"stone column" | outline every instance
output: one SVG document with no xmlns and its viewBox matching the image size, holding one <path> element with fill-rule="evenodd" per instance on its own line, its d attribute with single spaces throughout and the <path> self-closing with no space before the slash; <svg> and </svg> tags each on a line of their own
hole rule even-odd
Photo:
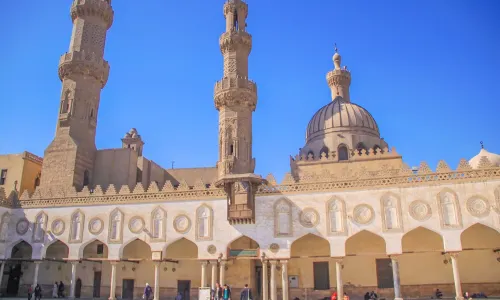
<svg viewBox="0 0 500 300">
<path fill-rule="evenodd" d="M 5 263 L 5 261 L 3 261 L 1 262 L 0 271 L 0 288 L 2 285 L 3 278 Z"/>
<path fill-rule="evenodd" d="M 282 296 L 283 300 L 288 300 L 289 296 L 288 297 L 289 292 L 288 281 L 288 272 L 287 267 L 288 261 L 286 260 L 282 261 L 281 260 L 282 274 Z"/>
<path fill-rule="evenodd" d="M 222 287 L 225 283 L 225 267 L 227 262 L 225 261 L 221 261 L 220 264 L 220 278 L 219 282 Z"/>
<path fill-rule="evenodd" d="M 337 288 L 336 286 L 337 292 L 337 299 L 338 299 L 342 300 L 343 298 L 344 293 L 343 289 L 342 270 L 342 259 L 337 259 L 336 261 L 335 259 L 336 269 L 336 282 Z"/>
<path fill-rule="evenodd" d="M 398 258 L 395 256 L 391 256 L 391 262 L 393 275 L 394 295 L 395 300 L 402 300 L 400 286 L 399 266 Z"/>
<path fill-rule="evenodd" d="M 277 261 L 273 260 L 270 261 L 271 266 L 270 291 L 271 300 L 278 300 L 277 298 L 277 294 L 276 275 L 276 269 Z"/>
<path fill-rule="evenodd" d="M 267 265 L 268 267 L 268 261 L 264 260 L 262 262 L 262 300 L 268 300 L 269 293 L 268 290 L 269 283 L 268 280 L 268 270 Z"/>
<path fill-rule="evenodd" d="M 456 253 L 450 253 L 452 264 L 453 273 L 455 289 L 456 296 L 455 299 L 458 300 L 463 300 L 464 298 L 462 292 L 460 277 L 457 258 L 458 260 L 458 252 L 454 252 Z"/>
<path fill-rule="evenodd" d="M 206 273 L 207 261 L 202 261 L 201 264 L 201 286 L 202 288 L 206 287 L 207 283 L 206 277 Z"/>
<path fill-rule="evenodd" d="M 36 261 L 34 262 L 35 264 L 34 276 L 33 281 L 33 285 L 35 288 L 38 283 L 38 279 L 39 267 L 42 262 L 43 261 Z"/>
<path fill-rule="evenodd" d="M 160 286 L 159 282 L 160 278 L 160 268 L 161 262 L 159 261 L 154 261 L 154 277 L 155 275 L 154 284 L 154 296 L 153 300 L 159 300 L 160 298 Z"/>
<path fill-rule="evenodd" d="M 216 284 L 217 272 L 217 261 L 211 261 L 211 288 L 214 289 L 215 289 Z"/>
<path fill-rule="evenodd" d="M 116 300 L 116 267 L 118 262 L 116 261 L 112 261 L 110 262 L 111 266 L 111 270 L 110 295 L 109 300 Z"/>
<path fill-rule="evenodd" d="M 76 279 L 77 264 L 80 263 L 77 261 L 71 261 L 71 273 L 70 290 L 70 294 L 69 298 L 74 299 L 75 297 Z"/>
</svg>

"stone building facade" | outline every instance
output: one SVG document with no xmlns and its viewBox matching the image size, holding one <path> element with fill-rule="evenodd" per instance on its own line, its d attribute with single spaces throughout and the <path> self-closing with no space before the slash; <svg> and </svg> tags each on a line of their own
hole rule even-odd
<svg viewBox="0 0 500 300">
<path fill-rule="evenodd" d="M 460 161 L 454 170 L 442 160 L 433 171 L 424 161 L 417 169 L 410 169 L 399 154 L 382 139 L 375 119 L 368 111 L 351 101 L 349 90 L 352 75 L 341 63 L 341 56 L 335 52 L 333 70 L 326 75 L 333 98 L 313 116 L 307 127 L 306 143 L 297 156 L 290 158 L 290 171 L 279 184 L 271 174 L 264 178 L 254 173 L 256 159 L 252 157 L 252 114 L 257 104 L 257 85 L 248 78 L 248 58 L 252 43 L 251 35 L 246 31 L 247 4 L 240 0 L 229 0 L 222 6 L 227 26 L 219 41 L 224 60 L 223 78 L 214 85 L 214 103 L 219 112 L 219 159 L 215 167 L 168 170 L 142 156 L 144 143 L 136 129 L 129 130 L 122 140 L 122 148 L 97 150 L 94 143 L 100 94 L 109 73 L 109 65 L 104 59 L 104 40 L 114 15 L 110 0 L 74 0 L 70 11 L 74 25 L 69 51 L 60 60 L 59 73 L 63 87 L 55 138 L 45 151 L 40 185 L 34 190 L 17 191 L 10 186 L 0 187 L 0 275 L 0 292 L 6 295 L 24 295 L 29 285 L 41 284 L 48 295 L 55 280 L 67 283 L 69 297 L 123 299 L 140 298 L 146 282 L 154 288 L 154 299 L 172 299 L 180 291 L 186 300 L 199 298 L 199 288 L 214 286 L 216 282 L 230 286 L 235 296 L 246 283 L 251 287 L 256 298 L 264 300 L 315 299 L 328 296 L 335 290 L 356 298 L 371 290 L 386 298 L 430 297 L 437 287 L 447 296 L 461 298 L 463 291 L 500 295 L 500 156 L 482 149 L 475 158 Z"/>
</svg>

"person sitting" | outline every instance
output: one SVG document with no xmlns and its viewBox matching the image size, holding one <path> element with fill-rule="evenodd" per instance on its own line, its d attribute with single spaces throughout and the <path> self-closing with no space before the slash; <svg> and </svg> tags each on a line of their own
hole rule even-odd
<svg viewBox="0 0 500 300">
<path fill-rule="evenodd" d="M 443 293 L 438 289 L 436 289 L 435 294 L 435 295 L 437 299 L 441 299 L 443 297 Z"/>
<path fill-rule="evenodd" d="M 369 300 L 370 298 L 370 294 L 371 293 L 367 292 L 366 293 L 364 296 L 364 300 Z"/>
<path fill-rule="evenodd" d="M 330 299 L 333 300 L 337 300 L 337 293 L 335 290 L 332 294 Z"/>
</svg>

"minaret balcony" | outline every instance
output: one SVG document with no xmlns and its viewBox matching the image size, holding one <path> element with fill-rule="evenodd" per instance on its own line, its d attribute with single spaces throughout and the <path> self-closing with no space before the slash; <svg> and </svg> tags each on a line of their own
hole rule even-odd
<svg viewBox="0 0 500 300">
<path fill-rule="evenodd" d="M 221 35 L 219 41 L 221 52 L 223 53 L 235 51 L 239 49 L 243 50 L 249 53 L 252 47 L 252 36 L 245 31 L 240 31 L 232 30 L 234 31 L 225 32 Z"/>
<path fill-rule="evenodd" d="M 105 22 L 108 30 L 110 28 L 113 22 L 114 17 L 114 13 L 109 1 L 105 0 L 74 0 L 71 9 L 71 17 L 73 22 L 78 18 L 84 18 L 88 16 L 101 18 Z"/>
<path fill-rule="evenodd" d="M 107 61 L 93 53 L 87 53 L 84 51 L 73 51 L 65 54 L 61 56 L 59 63 L 59 69 L 58 71 L 59 77 L 62 81 L 66 77 L 73 74 L 81 74 L 93 77 L 101 82 L 103 87 L 107 82 L 109 74 L 109 65 Z"/>
<path fill-rule="evenodd" d="M 249 107 L 252 111 L 255 110 L 257 102 L 257 88 L 255 83 L 251 81 L 246 78 L 240 77 L 226 77 L 219 81 L 215 84 L 214 93 L 214 100 L 216 108 L 219 109 L 224 106 L 241 106 L 241 105 Z"/>
<path fill-rule="evenodd" d="M 237 76 L 233 77 L 225 77 L 220 80 L 216 82 L 214 90 L 215 95 L 226 90 L 233 89 L 245 89 L 251 92 L 256 94 L 257 92 L 257 88 L 256 84 L 252 81 L 245 77 Z"/>
</svg>

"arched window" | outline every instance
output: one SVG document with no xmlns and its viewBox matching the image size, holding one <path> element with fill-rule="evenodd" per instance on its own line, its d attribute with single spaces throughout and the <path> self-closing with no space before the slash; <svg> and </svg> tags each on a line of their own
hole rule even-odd
<svg viewBox="0 0 500 300">
<path fill-rule="evenodd" d="M 197 210 L 196 213 L 197 220 L 195 221 L 197 222 L 196 235 L 197 240 L 210 240 L 212 237 L 212 212 L 211 208 L 205 205 L 201 205 Z"/>
<path fill-rule="evenodd" d="M 122 239 L 123 218 L 123 214 L 120 210 L 116 209 L 110 214 L 110 218 L 108 238 L 109 242 L 113 243 L 120 242 Z"/>
<path fill-rule="evenodd" d="M 233 155 L 234 153 L 234 146 L 232 143 L 230 146 L 230 155 Z"/>
<path fill-rule="evenodd" d="M 349 157 L 347 147 L 344 145 L 340 145 L 338 149 L 338 160 L 341 161 L 348 160 Z"/>
<path fill-rule="evenodd" d="M 380 146 L 379 145 L 375 145 L 373 148 L 375 153 L 378 154 L 384 153 L 383 152 Z"/>
<path fill-rule="evenodd" d="M 363 154 L 362 150 L 364 149 L 366 152 L 367 155 L 368 153 L 368 151 L 365 145 L 363 145 L 365 144 L 361 142 L 357 144 L 356 148 L 359 155 L 362 155 Z"/>
<path fill-rule="evenodd" d="M 164 211 L 160 208 L 158 208 L 153 212 L 152 233 L 154 239 L 160 239 L 164 237 Z"/>
<path fill-rule="evenodd" d="M 89 171 L 87 170 L 84 171 L 83 186 L 88 186 L 89 184 Z"/>
<path fill-rule="evenodd" d="M 36 190 L 36 186 L 37 188 L 40 184 L 40 173 L 35 179 L 34 183 L 34 187 Z"/>
<path fill-rule="evenodd" d="M 309 151 L 307 157 L 308 160 L 310 156 L 311 159 L 314 159 L 314 155 L 313 151 Z"/>
<path fill-rule="evenodd" d="M 92 108 L 90 112 L 90 118 L 93 118 L 94 116 L 94 109 Z"/>
<path fill-rule="evenodd" d="M 323 156 L 323 153 L 325 153 L 325 157 L 328 158 L 329 151 L 328 147 L 324 146 L 320 151 L 320 158 L 324 157 Z"/>
<path fill-rule="evenodd" d="M 70 227 L 71 225 L 70 236 L 70 242 L 77 242 L 81 241 L 83 233 L 84 216 L 82 212 L 81 211 L 78 211 L 74 212 L 71 218 L 71 222 Z"/>
</svg>

